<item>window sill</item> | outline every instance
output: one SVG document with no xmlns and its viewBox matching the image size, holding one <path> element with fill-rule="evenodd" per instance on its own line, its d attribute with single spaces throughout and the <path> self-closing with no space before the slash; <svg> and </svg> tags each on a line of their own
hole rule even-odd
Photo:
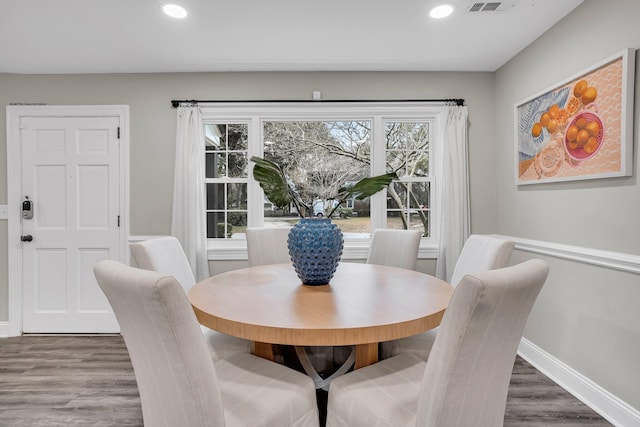
<svg viewBox="0 0 640 427">
<path fill-rule="evenodd" d="M 248 260 L 246 241 L 242 240 L 234 241 L 232 239 L 219 243 L 215 242 L 213 243 L 209 242 L 207 247 L 208 259 L 211 261 L 217 261 Z M 355 260 L 366 260 L 369 249 L 369 239 L 364 242 L 350 241 L 345 242 L 342 259 Z M 420 245 L 418 255 L 418 259 L 437 259 L 438 253 L 438 246 L 432 243 L 425 243 Z"/>
<path fill-rule="evenodd" d="M 246 242 L 244 239 L 228 239 L 221 241 L 207 241 L 207 253 L 209 261 L 248 261 Z M 355 240 L 345 242 L 342 258 L 346 260 L 366 260 L 368 254 L 370 239 L 365 239 L 361 241 Z M 421 243 L 418 254 L 418 259 L 437 259 L 438 255 L 438 247 L 436 243 L 428 241 Z M 145 240 L 160 236 L 142 235 L 129 236 L 129 243 Z"/>
</svg>

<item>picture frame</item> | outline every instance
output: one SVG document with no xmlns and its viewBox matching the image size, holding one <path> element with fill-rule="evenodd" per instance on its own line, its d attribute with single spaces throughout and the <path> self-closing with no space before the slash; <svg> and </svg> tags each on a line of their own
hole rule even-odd
<svg viewBox="0 0 640 427">
<path fill-rule="evenodd" d="M 519 185 L 627 176 L 632 175 L 633 161 L 633 98 L 635 67 L 635 50 L 628 48 L 541 92 L 516 103 L 514 107 L 516 151 L 515 182 Z"/>
</svg>

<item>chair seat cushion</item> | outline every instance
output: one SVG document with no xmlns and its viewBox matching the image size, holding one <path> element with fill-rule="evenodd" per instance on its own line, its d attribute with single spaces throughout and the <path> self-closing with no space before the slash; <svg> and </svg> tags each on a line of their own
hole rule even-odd
<svg viewBox="0 0 640 427">
<path fill-rule="evenodd" d="M 419 395 L 424 373 L 426 362 L 412 355 L 403 354 L 354 371 L 347 375 L 336 378 L 330 385 L 327 419 L 327 426 L 343 426 L 392 427 L 415 426 Z"/>
<path fill-rule="evenodd" d="M 425 361 L 428 359 L 431 349 L 435 340 L 438 328 L 436 328 L 420 334 L 401 339 L 381 343 L 380 354 L 380 359 L 386 359 L 404 353 L 411 354 Z"/>
<path fill-rule="evenodd" d="M 215 363 L 224 411 L 225 427 L 246 426 L 260 427 L 287 426 L 318 426 L 318 414 L 314 383 L 307 375 L 247 353 L 237 353 Z"/>
<path fill-rule="evenodd" d="M 201 325 L 200 326 L 214 361 L 215 362 L 240 352 L 245 353 L 250 353 L 251 349 L 251 341 L 236 337 L 224 334 Z"/>
</svg>

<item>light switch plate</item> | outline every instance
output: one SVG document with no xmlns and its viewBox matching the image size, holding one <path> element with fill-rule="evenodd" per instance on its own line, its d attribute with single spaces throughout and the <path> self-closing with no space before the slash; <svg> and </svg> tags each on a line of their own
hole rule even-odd
<svg viewBox="0 0 640 427">
<path fill-rule="evenodd" d="M 8 219 L 8 205 L 0 205 L 0 220 Z"/>
</svg>

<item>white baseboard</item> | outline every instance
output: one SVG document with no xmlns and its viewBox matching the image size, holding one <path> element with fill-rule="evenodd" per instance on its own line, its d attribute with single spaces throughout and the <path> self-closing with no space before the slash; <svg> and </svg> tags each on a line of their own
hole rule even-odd
<svg viewBox="0 0 640 427">
<path fill-rule="evenodd" d="M 615 426 L 624 427 L 640 427 L 640 412 L 570 367 L 523 337 L 520 344 L 518 354 L 530 364 L 599 414 Z"/>
<path fill-rule="evenodd" d="M 8 337 L 9 335 L 9 328 L 8 321 L 0 321 L 0 337 Z"/>
</svg>

